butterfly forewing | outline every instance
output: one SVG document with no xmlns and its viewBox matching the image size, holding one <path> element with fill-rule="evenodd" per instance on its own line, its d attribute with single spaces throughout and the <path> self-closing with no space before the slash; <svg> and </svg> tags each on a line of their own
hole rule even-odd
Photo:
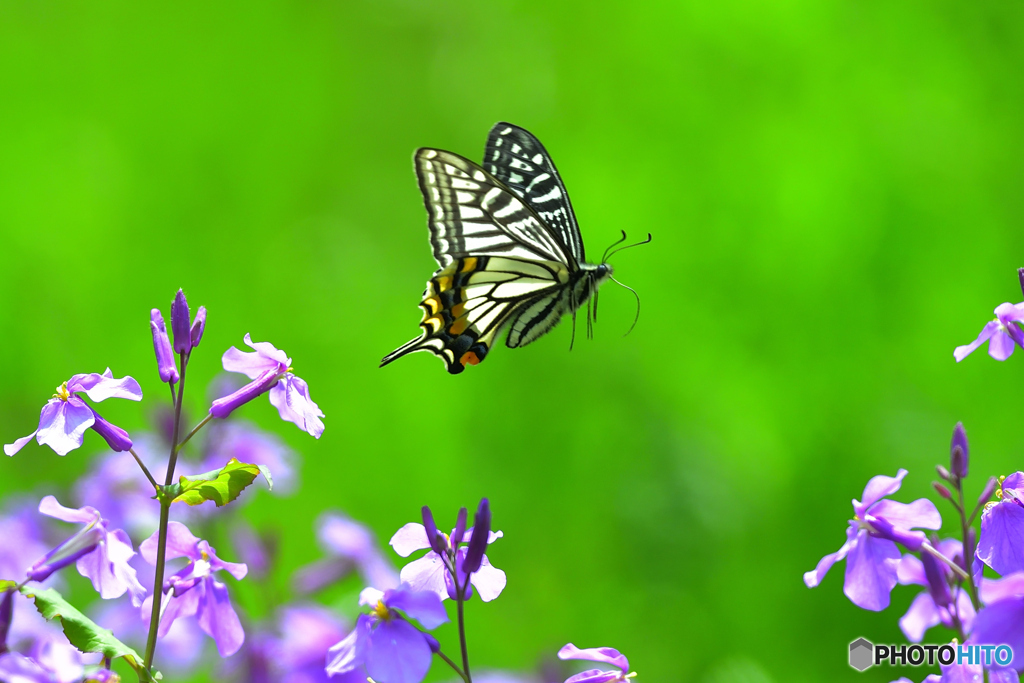
<svg viewBox="0 0 1024 683">
<path fill-rule="evenodd" d="M 455 259 L 471 256 L 494 255 L 530 260 L 545 260 L 568 263 L 565 248 L 524 201 L 478 165 L 456 154 L 436 149 L 425 148 L 416 151 L 415 166 L 428 215 L 431 242 L 435 258 L 441 267 L 446 267 Z"/>
<path fill-rule="evenodd" d="M 552 160 L 539 140 L 526 130 L 512 124 L 498 123 L 490 131 L 485 149 L 484 168 L 528 203 L 541 219 L 557 236 L 564 248 L 578 264 L 584 261 L 584 246 L 568 195 Z"/>
</svg>

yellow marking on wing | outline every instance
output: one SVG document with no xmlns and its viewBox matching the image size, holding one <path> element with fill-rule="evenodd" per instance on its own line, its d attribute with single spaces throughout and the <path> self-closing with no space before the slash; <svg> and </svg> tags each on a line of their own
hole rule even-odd
<svg viewBox="0 0 1024 683">
<path fill-rule="evenodd" d="M 479 364 L 480 360 L 475 353 L 471 351 L 467 351 L 460 359 L 460 363 L 464 365 L 475 365 Z"/>
<path fill-rule="evenodd" d="M 468 316 L 464 316 L 457 319 L 450 327 L 448 331 L 454 336 L 462 334 L 470 324 Z"/>
<path fill-rule="evenodd" d="M 461 270 L 462 273 L 467 273 L 471 272 L 475 270 L 477 266 L 478 258 L 476 257 L 468 257 L 464 259 L 464 261 Z"/>
</svg>

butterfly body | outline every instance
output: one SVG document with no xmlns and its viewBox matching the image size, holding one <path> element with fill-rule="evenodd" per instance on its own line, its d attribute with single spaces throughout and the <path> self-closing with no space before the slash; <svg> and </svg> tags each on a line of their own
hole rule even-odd
<svg viewBox="0 0 1024 683">
<path fill-rule="evenodd" d="M 547 332 L 566 314 L 573 315 L 593 298 L 599 286 L 612 276 L 612 267 L 608 263 L 590 264 L 585 261 L 582 241 L 570 202 L 553 163 L 538 140 L 524 129 L 500 122 L 489 133 L 483 166 L 450 152 L 429 148 L 418 149 L 413 159 L 427 211 L 433 254 L 440 267 L 427 284 L 422 301 L 422 334 L 383 358 L 381 366 L 411 352 L 425 350 L 439 356 L 453 375 L 484 360 L 498 334 L 508 329 L 507 347 L 526 346 Z"/>
</svg>

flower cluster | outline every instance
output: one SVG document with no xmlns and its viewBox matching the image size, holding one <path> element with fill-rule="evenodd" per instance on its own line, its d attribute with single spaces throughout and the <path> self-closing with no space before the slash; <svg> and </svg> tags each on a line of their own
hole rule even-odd
<svg viewBox="0 0 1024 683">
<path fill-rule="evenodd" d="M 223 377 L 212 380 L 210 405 L 191 429 L 185 391 L 192 356 L 203 340 L 207 319 L 205 306 L 192 315 L 185 293 L 179 290 L 171 303 L 169 326 L 158 308 L 150 312 L 150 331 L 159 381 L 169 386 L 170 406 L 152 409 L 153 426 L 134 435 L 102 418 L 92 405 L 111 397 L 142 401 L 142 388 L 133 377 L 115 378 L 112 372 L 73 375 L 43 406 L 35 432 L 4 446 L 13 457 L 33 439 L 62 456 L 81 447 L 91 427 L 110 447 L 62 497 L 80 507 L 64 507 L 53 494 L 0 511 L 0 681 L 27 683 L 116 683 L 130 665 L 142 682 L 189 675 L 198 669 L 216 667 L 217 680 L 271 683 L 363 683 L 421 683 L 437 657 L 467 683 L 471 682 L 464 604 L 476 595 L 483 603 L 498 599 L 507 585 L 506 573 L 491 564 L 487 549 L 504 534 L 493 529 L 490 501 L 482 498 L 470 526 L 467 508 L 460 509 L 450 535 L 437 530 L 430 508 L 421 508 L 421 521 L 406 524 L 391 536 L 390 546 L 402 559 L 426 551 L 397 571 L 368 527 L 338 512 L 325 512 L 317 522 L 317 538 L 326 556 L 294 571 L 283 594 L 273 577 L 283 545 L 275 528 L 254 529 L 238 512 L 251 495 L 242 493 L 261 475 L 278 495 L 296 491 L 295 455 L 279 439 L 235 418 L 239 409 L 265 393 L 281 418 L 318 439 L 324 431 L 323 414 L 284 351 L 244 334 L 249 353 L 230 346 L 220 358 L 224 371 L 246 375 L 248 384 L 226 387 Z M 570 643 L 556 653 L 559 660 L 582 660 L 600 666 L 577 673 L 567 670 L 566 683 L 612 683 L 634 677 L 626 657 L 610 647 L 581 649 Z M 62 597 L 64 569 L 73 565 L 92 585 L 99 600 L 82 611 L 69 607 Z M 318 593 L 341 584 L 359 596 L 354 621 L 313 601 Z M 441 647 L 442 626 L 457 622 L 458 649 Z M 253 597 L 239 601 L 234 583 L 258 583 Z M 66 632 L 41 616 L 58 614 L 75 622 Z M 500 680 L 534 680 L 501 674 Z M 63 524 L 78 525 L 70 536 Z M 223 557 L 208 539 L 226 551 Z"/>
<path fill-rule="evenodd" d="M 986 680 L 998 683 L 1016 683 L 1024 666 L 1024 472 L 1016 472 L 1005 477 L 989 478 L 973 503 L 963 487 L 970 471 L 970 449 L 965 429 L 958 422 L 953 431 L 948 465 L 937 465 L 938 480 L 931 485 L 938 496 L 949 503 L 957 517 L 953 536 L 941 537 L 942 519 L 935 504 L 924 498 L 903 504 L 888 498 L 897 493 L 908 471 L 900 469 L 894 477 L 879 475 L 867 482 L 861 501 L 853 500 L 854 515 L 847 528 L 845 544 L 837 551 L 823 557 L 803 578 L 808 587 L 817 587 L 834 564 L 845 559 L 844 592 L 857 607 L 879 612 L 889 606 L 891 593 L 897 584 L 923 586 L 898 624 L 909 642 L 920 643 L 929 629 L 940 625 L 954 632 L 957 641 L 966 645 L 1009 645 L 1014 655 L 1009 663 L 1000 664 L 989 658 L 985 661 L 942 665 L 940 673 L 926 676 L 927 683 L 955 683 Z M 1024 304 L 1003 303 L 995 309 L 996 319 L 988 323 L 975 341 L 953 351 L 957 363 L 988 341 L 990 356 L 1000 361 L 1008 359 L 1016 346 L 1024 346 Z M 1024 290 L 1024 268 L 1017 272 Z M 1000 578 L 986 577 L 986 568 Z M 980 534 L 975 526 L 980 517 Z"/>
</svg>

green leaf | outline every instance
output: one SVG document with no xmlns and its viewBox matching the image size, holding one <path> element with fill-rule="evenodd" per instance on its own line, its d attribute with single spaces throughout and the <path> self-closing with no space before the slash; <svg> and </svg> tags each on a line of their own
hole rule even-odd
<svg viewBox="0 0 1024 683">
<path fill-rule="evenodd" d="M 0 580 L 0 594 L 1 594 L 17 586 L 17 582 L 8 580 Z"/>
<path fill-rule="evenodd" d="M 194 476 L 181 476 L 179 480 L 181 492 L 172 502 L 182 501 L 191 506 L 199 505 L 209 500 L 213 500 L 218 508 L 236 499 L 244 489 L 249 486 L 261 472 L 272 489 L 272 478 L 268 469 L 261 465 L 241 463 L 233 457 L 222 469 Z"/>
<path fill-rule="evenodd" d="M 142 658 L 137 652 L 114 637 L 112 632 L 99 626 L 66 601 L 58 592 L 50 588 L 40 589 L 33 587 L 21 587 L 20 592 L 27 597 L 34 600 L 37 609 L 46 620 L 59 619 L 64 632 L 70 643 L 84 653 L 100 653 L 103 657 L 113 659 L 122 658 L 145 680 L 149 679 L 148 673 L 144 670 Z"/>
</svg>

